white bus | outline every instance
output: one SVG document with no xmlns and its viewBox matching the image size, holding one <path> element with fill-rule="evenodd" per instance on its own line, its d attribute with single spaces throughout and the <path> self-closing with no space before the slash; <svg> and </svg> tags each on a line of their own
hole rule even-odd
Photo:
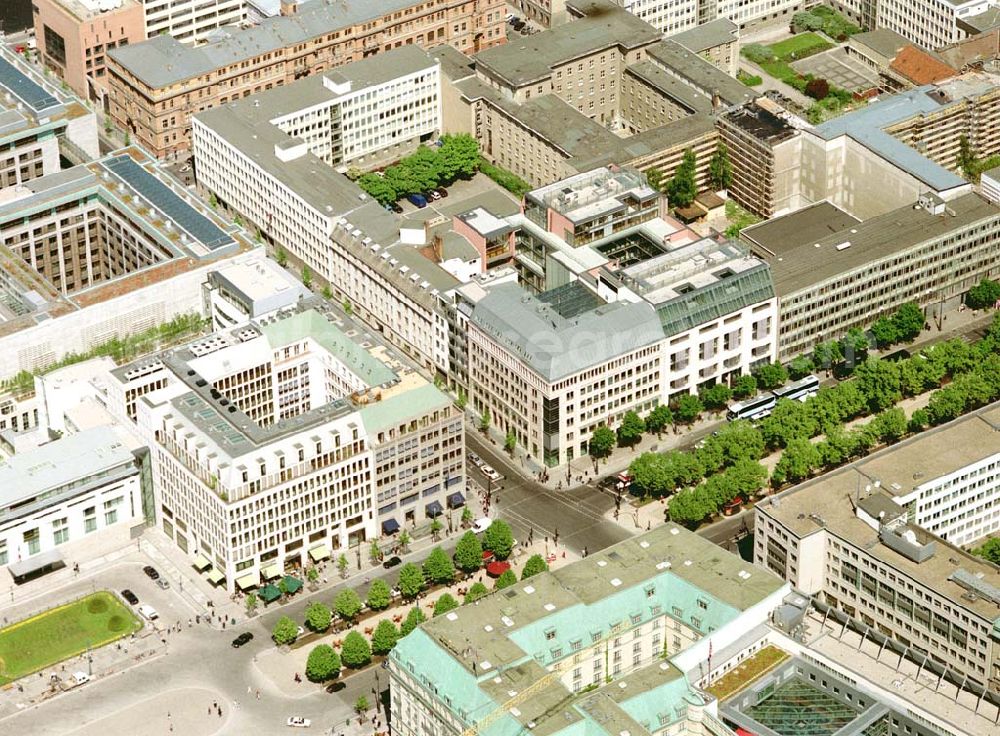
<svg viewBox="0 0 1000 736">
<path fill-rule="evenodd" d="M 735 403 L 731 405 L 727 414 L 727 420 L 732 421 L 740 419 L 756 420 L 768 417 L 775 406 L 777 400 L 775 396 L 771 394 L 766 394 L 741 402 Z"/>
<path fill-rule="evenodd" d="M 791 383 L 772 392 L 776 399 L 783 399 L 798 400 L 803 402 L 815 395 L 818 391 L 819 387 L 819 379 L 812 375 L 810 375 Z"/>
</svg>

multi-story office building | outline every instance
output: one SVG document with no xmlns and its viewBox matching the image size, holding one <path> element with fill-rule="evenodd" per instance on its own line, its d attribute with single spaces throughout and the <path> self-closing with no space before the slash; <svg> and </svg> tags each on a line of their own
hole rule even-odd
<svg viewBox="0 0 1000 736">
<path fill-rule="evenodd" d="M 142 0 L 36 0 L 33 4 L 35 33 L 39 58 L 46 68 L 52 70 L 80 97 L 102 104 L 107 91 L 106 53 L 116 47 L 145 40 L 147 36 Z"/>
<path fill-rule="evenodd" d="M 119 128 L 130 131 L 137 141 L 158 157 L 183 153 L 191 148 L 191 117 L 202 111 L 315 74 L 408 44 L 426 47 L 449 44 L 469 53 L 505 42 L 504 5 L 498 0 L 450 0 L 432 5 L 399 0 L 386 4 L 346 4 L 314 0 L 290 7 L 287 14 L 267 19 L 252 28 L 228 31 L 223 38 L 190 49 L 169 36 L 161 36 L 109 53 L 110 113 Z"/>
<path fill-rule="evenodd" d="M 722 115 L 717 122 L 721 140 L 728 150 L 733 172 L 729 193 L 743 207 L 763 217 L 770 217 L 779 212 L 786 211 L 797 204 L 798 187 L 788 185 L 787 180 L 800 167 L 801 145 L 796 129 L 781 115 L 781 108 L 765 99 L 752 105 L 748 105 Z"/>
<path fill-rule="evenodd" d="M 699 55 L 732 77 L 736 77 L 739 66 L 739 25 L 726 18 L 718 18 L 672 36 L 668 39 L 674 41 L 690 51 Z"/>
<path fill-rule="evenodd" d="M 689 734 L 720 736 L 728 731 L 717 719 L 717 701 L 693 686 L 692 679 L 706 660 L 766 621 L 790 590 L 781 580 L 671 523 L 560 569 L 541 574 L 425 624 L 400 641 L 389 656 L 390 696 L 397 730 L 404 736 L 425 736 L 445 732 L 517 732 L 522 729 L 563 736 L 583 731 L 597 736 Z"/>
<path fill-rule="evenodd" d="M 490 286 L 474 303 L 468 322 L 468 401 L 478 411 L 489 409 L 493 425 L 502 433 L 513 432 L 528 453 L 549 465 L 559 465 L 585 454 L 593 430 L 602 424 L 615 426 L 627 410 L 646 412 L 655 405 L 749 371 L 753 365 L 771 360 L 776 351 L 777 307 L 767 265 L 734 244 L 703 238 L 672 220 L 662 218 L 666 202 L 637 172 L 599 169 L 527 193 L 523 213 L 502 219 L 508 228 L 492 226 L 486 212 L 459 215 L 468 228 L 455 228 L 486 253 L 487 264 L 511 261 L 520 284 Z"/>
<path fill-rule="evenodd" d="M 674 42 L 663 42 L 655 28 L 604 0 L 571 0 L 569 6 L 580 16 L 569 23 L 528 37 L 519 44 L 488 50 L 470 59 L 446 49 L 434 53 L 458 95 L 444 95 L 446 128 L 474 134 L 485 156 L 537 186 L 611 163 L 648 170 L 655 167 L 670 177 L 688 147 L 699 155 L 698 185 L 708 186 L 707 165 L 718 138 L 712 119 L 717 110 L 754 99 L 755 93 L 694 52 Z"/>
<path fill-rule="evenodd" d="M 295 156 L 295 145 L 304 146 L 327 165 L 344 172 L 351 167 L 372 168 L 376 163 L 397 160 L 421 142 L 426 142 L 441 131 L 440 66 L 420 48 L 407 46 L 359 61 L 202 113 L 193 119 L 194 141 L 201 183 L 222 196 L 226 189 L 223 181 L 229 173 L 220 166 L 222 156 L 215 151 L 226 137 L 227 126 L 273 127 L 290 138 L 283 152 L 284 157 Z"/>
<path fill-rule="evenodd" d="M 104 342 L 153 328 L 181 315 L 203 314 L 202 285 L 209 271 L 245 253 L 245 259 L 263 258 L 263 250 L 230 222 L 225 222 L 162 171 L 137 148 L 127 148 L 99 160 L 29 181 L 0 206 L 0 242 L 3 246 L 0 310 L 4 319 L 0 345 L 0 377 L 9 378 L 20 372 L 44 369 L 71 352 L 84 353 Z"/>
<path fill-rule="evenodd" d="M 866 28 L 883 28 L 896 32 L 914 43 L 931 50 L 962 40 L 966 35 L 961 26 L 961 20 L 980 14 L 997 5 L 994 0 L 835 0 L 832 4 L 860 22 Z"/>
<path fill-rule="evenodd" d="M 898 505 L 905 509 L 911 522 L 957 546 L 970 547 L 1000 530 L 1000 448 L 997 443 L 1000 426 L 1000 407 L 993 405 L 941 427 L 934 428 L 855 466 L 857 472 L 866 478 L 866 484 L 875 484 Z"/>
<path fill-rule="evenodd" d="M 142 0 L 145 13 L 146 37 L 151 38 L 162 35 L 168 35 L 182 43 L 192 44 L 210 39 L 217 30 L 224 27 L 239 24 L 247 18 L 246 0 Z M 295 5 L 298 0 L 285 0 L 285 4 Z"/>
<path fill-rule="evenodd" d="M 206 559 L 229 590 L 250 588 L 292 566 L 299 566 L 406 526 L 413 526 L 464 502 L 464 439 L 462 417 L 449 398 L 347 317 L 322 313 L 306 304 L 273 316 L 116 369 L 107 380 L 106 402 L 115 416 L 134 418 L 140 434 L 152 449 L 157 524 L 185 553 Z"/>
<path fill-rule="evenodd" d="M 26 184 L 42 176 L 60 171 L 60 155 L 79 163 L 99 156 L 96 116 L 76 98 L 47 81 L 32 67 L 4 45 L 0 45 L 0 130 L 2 134 L 0 149 L 0 190 Z"/>
<path fill-rule="evenodd" d="M 1000 574 L 995 566 L 916 526 L 910 511 L 876 486 L 866 468 L 891 463 L 892 448 L 866 461 L 824 475 L 759 503 L 755 510 L 755 562 L 786 578 L 794 587 L 845 618 L 860 631 L 874 631 L 892 638 L 904 655 L 962 686 L 1000 692 L 1000 647 L 998 641 Z M 948 505 L 950 493 L 942 488 L 926 491 Z M 994 459 L 973 472 L 989 476 Z M 983 423 L 982 431 L 988 436 L 995 434 L 995 425 Z M 901 479 L 911 473 L 906 466 L 895 469 Z M 980 445 L 995 445 L 995 439 L 980 441 Z M 932 458 L 923 457 L 922 464 L 929 464 Z"/>
<path fill-rule="evenodd" d="M 34 575 L 64 564 L 59 547 L 110 527 L 141 523 L 144 516 L 139 462 L 113 428 L 101 427 L 70 435 L 7 458 L 0 465 L 0 566 L 6 566 L 17 584 L 29 579 Z"/>
<path fill-rule="evenodd" d="M 779 358 L 784 361 L 813 349 L 820 342 L 839 338 L 853 327 L 866 327 L 880 315 L 889 314 L 908 301 L 925 306 L 931 319 L 959 306 L 965 293 L 983 278 L 995 278 L 1000 271 L 995 249 L 1000 235 L 1000 208 L 971 192 L 946 203 L 930 195 L 914 203 L 860 222 L 831 207 L 814 206 L 748 229 L 740 236 L 770 265 L 779 302 Z"/>
<path fill-rule="evenodd" d="M 200 182 L 225 206 L 238 213 L 267 240 L 329 284 L 338 301 L 347 299 L 358 314 L 377 327 L 385 336 L 427 368 L 448 373 L 447 325 L 441 307 L 442 295 L 460 281 L 415 250 L 413 242 L 401 243 L 400 222 L 332 166 L 333 154 L 324 149 L 324 141 L 334 137 L 318 136 L 312 144 L 285 131 L 283 119 L 298 120 L 298 115 L 277 116 L 251 99 L 240 103 L 241 114 L 227 106 L 195 117 L 195 153 Z M 431 91 L 437 68 L 419 51 L 406 49 L 387 55 L 390 70 L 394 59 L 402 65 L 386 84 L 397 90 L 397 79 L 424 78 L 429 93 L 411 102 L 427 121 L 420 130 L 429 129 L 438 107 Z M 391 151 L 411 125 L 400 112 L 398 124 L 391 129 L 400 134 L 382 143 Z M 373 157 L 371 142 L 378 137 L 365 135 L 362 150 Z M 360 62 L 362 68 L 378 72 L 379 60 Z M 279 92 L 295 94 L 292 86 Z"/>
<path fill-rule="evenodd" d="M 258 320 L 282 309 L 293 306 L 299 301 L 310 296 L 311 292 L 288 271 L 270 259 L 260 258 L 251 260 L 233 262 L 211 271 L 202 286 L 206 312 L 213 331 L 231 329 L 253 320 Z"/>
</svg>

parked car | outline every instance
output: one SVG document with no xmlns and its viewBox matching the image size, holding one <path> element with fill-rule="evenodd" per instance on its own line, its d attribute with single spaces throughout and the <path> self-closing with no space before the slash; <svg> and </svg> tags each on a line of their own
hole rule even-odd
<svg viewBox="0 0 1000 736">
<path fill-rule="evenodd" d="M 77 686 L 85 684 L 90 681 L 91 677 L 86 673 L 82 671 L 78 671 L 72 674 L 71 679 L 72 683 Z"/>
<path fill-rule="evenodd" d="M 168 580 L 164 578 L 160 577 L 155 580 L 156 585 L 161 589 L 165 590 L 170 588 L 170 584 Z"/>
<path fill-rule="evenodd" d="M 472 530 L 476 533 L 481 533 L 486 531 L 492 523 L 492 519 L 485 517 L 475 520 Z"/>
<path fill-rule="evenodd" d="M 138 606 L 137 610 L 141 616 L 151 622 L 156 621 L 159 617 L 157 611 L 151 606 L 147 604 L 143 604 Z"/>
<path fill-rule="evenodd" d="M 489 465 L 484 463 L 480 468 L 483 474 L 489 479 L 495 481 L 501 479 L 501 474 Z"/>
<path fill-rule="evenodd" d="M 397 556 L 392 556 L 383 562 L 383 567 L 386 569 L 390 569 L 398 565 L 402 562 L 401 558 Z"/>
<path fill-rule="evenodd" d="M 410 203 L 419 208 L 423 208 L 427 207 L 428 203 L 427 199 L 423 195 L 419 194 L 407 194 L 407 199 Z"/>
<path fill-rule="evenodd" d="M 387 205 L 387 209 L 395 213 L 399 214 L 403 212 L 402 208 L 397 202 L 393 202 Z"/>
<path fill-rule="evenodd" d="M 436 201 L 441 199 L 442 197 L 439 191 L 435 189 L 436 190 L 431 190 L 428 194 L 430 200 Z"/>
<path fill-rule="evenodd" d="M 474 466 L 478 467 L 482 467 L 483 461 L 481 457 L 475 452 L 469 451 L 467 454 L 468 459 Z"/>
<path fill-rule="evenodd" d="M 519 19 L 517 19 L 512 22 L 513 29 L 517 31 L 521 31 L 525 26 L 525 22 Z"/>
<path fill-rule="evenodd" d="M 233 640 L 231 644 L 233 648 L 239 648 L 250 642 L 255 636 L 250 632 L 243 632 Z"/>
<path fill-rule="evenodd" d="M 337 681 L 330 683 L 326 688 L 327 693 L 334 693 L 342 691 L 346 688 L 346 684 L 342 681 Z"/>
<path fill-rule="evenodd" d="M 441 198 L 447 198 L 448 196 L 448 192 L 446 188 L 444 187 L 438 187 L 435 191 L 439 194 Z"/>
<path fill-rule="evenodd" d="M 286 720 L 286 725 L 290 727 L 303 728 L 307 728 L 311 726 L 311 720 L 307 718 L 299 716 L 291 716 Z"/>
<path fill-rule="evenodd" d="M 138 604 L 139 600 L 137 596 L 129 589 L 124 589 L 120 592 L 123 599 L 133 606 Z"/>
<path fill-rule="evenodd" d="M 154 567 L 150 566 L 143 567 L 143 571 L 150 579 L 155 581 L 159 579 L 160 576 L 158 572 Z"/>
</svg>

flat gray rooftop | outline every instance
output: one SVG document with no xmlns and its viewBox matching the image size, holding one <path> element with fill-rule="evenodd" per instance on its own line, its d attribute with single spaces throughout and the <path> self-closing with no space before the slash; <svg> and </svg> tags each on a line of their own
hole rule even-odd
<svg viewBox="0 0 1000 736">
<path fill-rule="evenodd" d="M 634 75 L 684 107 L 690 112 L 695 113 L 711 114 L 713 110 L 711 97 L 703 92 L 684 82 L 666 71 L 660 66 L 647 59 L 630 65 L 625 68 L 625 73 Z"/>
<path fill-rule="evenodd" d="M 1000 572 L 997 567 L 921 530 L 919 537 L 934 539 L 937 550 L 928 560 L 918 563 L 901 554 L 879 541 L 878 532 L 856 516 L 852 504 L 860 482 L 866 482 L 866 476 L 860 475 L 855 463 L 796 486 L 759 503 L 758 512 L 773 517 L 799 537 L 803 537 L 823 531 L 845 540 L 875 558 L 950 600 L 954 605 L 962 607 L 991 623 L 998 618 L 998 606 L 981 595 L 972 600 L 962 596 L 967 590 L 949 578 L 958 570 L 963 569 L 975 575 L 982 575 L 981 581 L 1000 589 Z"/>
<path fill-rule="evenodd" d="M 0 520 L 10 507 L 75 483 L 82 487 L 86 481 L 96 476 L 107 475 L 112 469 L 133 463 L 134 457 L 111 427 L 95 427 L 40 446 L 35 449 L 14 455 L 0 462 Z"/>
<path fill-rule="evenodd" d="M 472 319 L 482 330 L 509 349 L 530 368 L 547 381 L 552 382 L 612 359 L 625 353 L 659 343 L 663 338 L 663 332 L 655 310 L 646 302 L 634 303 L 618 302 L 605 304 L 567 319 L 554 308 L 531 295 L 517 284 L 495 286 L 474 308 Z"/>
<path fill-rule="evenodd" d="M 334 3 L 323 0 L 308 0 L 299 4 L 298 12 L 291 16 L 274 16 L 246 29 L 230 28 L 220 29 L 223 39 L 194 47 L 179 42 L 171 36 L 163 35 L 138 43 L 120 46 L 108 53 L 112 59 L 151 88 L 163 88 L 257 56 L 312 40 L 332 32 L 413 6 L 414 0 L 344 0 Z"/>
<path fill-rule="evenodd" d="M 916 209 L 909 205 L 869 219 L 845 230 L 811 242 L 796 240 L 784 243 L 769 238 L 771 255 L 762 252 L 771 268 L 777 294 L 781 297 L 808 290 L 820 283 L 841 274 L 856 270 L 928 241 L 946 237 L 950 234 L 965 230 L 975 223 L 1000 217 L 1000 207 L 993 205 L 973 192 L 949 201 L 946 205 L 956 214 L 943 217 L 933 215 L 924 209 Z M 837 249 L 849 240 L 850 247 Z"/>
<path fill-rule="evenodd" d="M 896 32 L 885 28 L 879 28 L 874 30 L 857 34 L 851 36 L 851 43 L 867 47 L 873 51 L 891 60 L 903 48 L 911 44 L 911 42 Z"/>
<path fill-rule="evenodd" d="M 776 253 L 803 244 L 812 244 L 826 237 L 850 228 L 861 221 L 828 201 L 824 200 L 785 215 L 770 219 L 742 230 L 739 237 L 759 250 L 762 256 L 772 256 Z"/>
<path fill-rule="evenodd" d="M 887 97 L 850 113 L 833 119 L 815 127 L 814 132 L 826 141 L 845 135 L 850 137 L 934 190 L 940 192 L 965 185 L 965 180 L 892 136 L 885 129 L 910 118 L 926 115 L 937 111 L 951 102 L 931 94 L 936 88 L 930 84 Z"/>
<path fill-rule="evenodd" d="M 514 87 L 519 87 L 547 77 L 553 67 L 596 51 L 614 46 L 631 49 L 654 43 L 660 38 L 661 34 L 644 21 L 616 6 L 608 7 L 602 5 L 599 12 L 530 36 L 516 36 L 507 44 L 485 50 L 475 56 L 476 67 Z"/>
<path fill-rule="evenodd" d="M 730 106 L 738 105 L 751 101 L 760 95 L 756 91 L 740 82 L 697 54 L 673 40 L 667 40 L 649 48 L 647 52 L 650 59 L 660 66 L 674 73 L 707 94 L 718 94 L 723 103 Z"/>
<path fill-rule="evenodd" d="M 702 24 L 683 32 L 670 36 L 668 40 L 675 41 L 691 51 L 699 53 L 723 44 L 739 40 L 739 26 L 728 18 L 718 18 Z"/>
</svg>

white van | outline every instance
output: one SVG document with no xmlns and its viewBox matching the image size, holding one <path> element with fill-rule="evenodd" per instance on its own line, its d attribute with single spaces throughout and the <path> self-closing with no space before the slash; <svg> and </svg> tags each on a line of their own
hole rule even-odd
<svg viewBox="0 0 1000 736">
<path fill-rule="evenodd" d="M 151 622 L 157 620 L 159 617 L 157 611 L 151 606 L 147 604 L 141 604 L 137 609 L 141 616 Z"/>
</svg>

